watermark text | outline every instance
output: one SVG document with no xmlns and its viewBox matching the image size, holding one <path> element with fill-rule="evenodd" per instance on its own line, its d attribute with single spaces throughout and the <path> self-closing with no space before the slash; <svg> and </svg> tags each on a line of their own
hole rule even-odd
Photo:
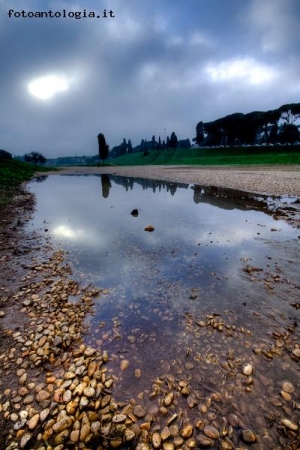
<svg viewBox="0 0 300 450">
<path fill-rule="evenodd" d="M 20 10 L 18 11 L 11 9 L 7 12 L 9 18 L 27 18 L 31 19 L 48 18 L 57 18 L 55 19 L 63 18 L 78 19 L 76 20 L 88 18 L 92 19 L 109 18 L 115 18 L 115 13 L 111 10 L 107 11 L 105 8 L 102 13 L 97 13 L 93 11 L 89 11 L 85 9 L 81 11 L 68 11 L 65 9 L 58 11 L 49 10 L 47 11 L 32 11 Z"/>
</svg>

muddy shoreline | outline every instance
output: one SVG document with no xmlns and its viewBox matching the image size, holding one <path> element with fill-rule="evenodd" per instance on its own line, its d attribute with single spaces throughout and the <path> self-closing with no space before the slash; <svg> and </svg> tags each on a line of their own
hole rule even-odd
<svg viewBox="0 0 300 450">
<path fill-rule="evenodd" d="M 203 393 L 189 385 L 189 381 L 173 373 L 169 366 L 148 394 L 158 401 L 157 407 L 147 412 L 142 397 L 125 402 L 121 399 L 115 400 L 113 396 L 113 386 L 117 379 L 108 366 L 110 357 L 103 348 L 97 349 L 84 345 L 84 317 L 91 313 L 95 299 L 107 293 L 91 286 L 82 286 L 73 277 L 68 255 L 52 247 L 45 228 L 43 237 L 34 233 L 24 233 L 23 226 L 34 212 L 34 197 L 21 187 L 9 208 L 1 212 L 0 244 L 1 272 L 0 311 L 4 312 L 0 320 L 0 355 L 1 359 L 0 378 L 0 449 L 24 448 L 61 450 L 65 448 L 76 449 L 121 448 L 126 447 L 143 449 L 162 448 L 169 450 L 180 448 L 220 448 L 224 449 L 245 448 L 263 449 L 272 448 L 298 449 L 300 412 L 299 381 L 282 379 L 274 403 L 261 414 L 261 429 L 256 422 L 253 429 L 245 422 L 238 407 L 224 408 L 233 393 L 206 386 Z M 239 358 L 228 350 L 226 361 L 217 361 L 228 376 L 236 379 L 240 398 L 265 383 L 268 391 L 268 382 L 255 370 L 259 361 L 283 360 L 283 365 L 299 365 L 300 342 L 297 318 L 299 286 L 297 282 L 296 253 L 293 247 L 279 250 L 286 255 L 281 268 L 290 278 L 268 274 L 266 270 L 256 271 L 254 267 L 245 265 L 245 274 L 274 294 L 293 304 L 293 317 L 276 317 L 268 345 L 252 345 L 253 357 Z M 223 335 L 238 338 L 245 336 L 251 341 L 251 326 L 247 329 L 228 323 L 228 318 L 211 316 L 202 318 L 186 317 L 186 331 L 194 334 Z M 162 176 L 162 172 L 145 172 L 145 168 L 98 168 L 95 173 L 114 173 L 123 175 L 156 178 Z M 298 228 L 299 220 L 295 211 L 282 210 L 274 212 Z M 191 182 L 181 168 L 172 170 L 167 176 L 173 181 Z M 298 181 L 294 187 L 279 188 L 276 192 L 299 196 Z M 128 361 L 124 357 L 121 361 L 121 370 L 126 370 Z M 66 172 L 80 174 L 83 168 L 73 169 Z M 260 188 L 258 192 L 270 194 L 272 187 L 267 190 Z M 294 178 L 288 170 L 285 182 Z M 295 169 L 295 179 L 299 180 L 299 173 Z M 230 187 L 236 187 L 231 179 Z"/>
</svg>

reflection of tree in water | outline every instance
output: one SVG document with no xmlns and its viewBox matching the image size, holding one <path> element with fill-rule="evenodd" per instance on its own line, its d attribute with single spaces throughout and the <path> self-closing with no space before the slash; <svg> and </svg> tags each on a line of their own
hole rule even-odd
<svg viewBox="0 0 300 450">
<path fill-rule="evenodd" d="M 129 180 L 128 186 L 130 190 L 133 190 L 134 184 L 134 180 L 135 179 L 131 178 Z"/>
<path fill-rule="evenodd" d="M 134 186 L 135 179 L 133 178 L 126 177 L 122 176 L 111 176 L 112 180 L 116 183 L 114 184 L 120 185 L 125 188 L 126 192 L 128 192 L 128 190 L 132 190 Z"/>
<path fill-rule="evenodd" d="M 37 176 L 35 179 L 36 182 L 41 183 L 45 181 L 48 177 L 48 175 L 43 175 L 45 176 Z"/>
<path fill-rule="evenodd" d="M 201 201 L 202 192 L 202 188 L 199 186 L 194 186 L 193 189 L 194 193 L 193 195 L 193 199 L 194 203 L 199 204 Z"/>
<path fill-rule="evenodd" d="M 194 192 L 193 196 L 193 200 L 196 204 L 203 203 L 209 204 L 213 206 L 227 210 L 237 209 L 244 210 L 255 209 L 264 210 L 268 207 L 266 202 L 267 196 L 265 195 L 258 195 L 246 192 L 225 188 L 213 186 L 204 186 L 194 185 L 192 188 Z"/>
<path fill-rule="evenodd" d="M 185 183 L 178 183 L 160 180 L 147 179 L 143 178 L 136 178 L 120 176 L 113 176 L 112 174 L 111 178 L 115 183 L 124 187 L 126 191 L 132 190 L 135 184 L 141 186 L 143 190 L 151 189 L 155 193 L 157 189 L 160 193 L 163 189 L 171 193 L 172 197 L 176 193 L 177 187 L 187 189 L 189 185 Z"/>
<path fill-rule="evenodd" d="M 171 191 L 170 192 L 172 196 L 176 193 L 177 187 L 177 183 L 170 183 L 167 187 L 167 191 Z"/>
<path fill-rule="evenodd" d="M 144 191 L 150 188 L 151 188 L 154 194 L 158 188 L 159 192 L 160 192 L 165 189 L 166 191 L 171 193 L 172 197 L 175 194 L 178 186 L 187 189 L 188 185 L 187 184 L 170 182 L 161 180 L 160 180 L 159 180 L 137 179 L 137 183 L 141 185 Z"/>
<path fill-rule="evenodd" d="M 214 204 L 213 196 L 214 197 L 223 197 L 223 195 L 226 199 L 226 195 L 224 195 L 222 188 L 220 188 L 213 186 L 204 186 L 194 185 L 192 188 L 194 192 L 193 199 L 193 200 L 197 205 L 201 202 Z"/>
<path fill-rule="evenodd" d="M 102 174 L 101 177 L 102 190 L 102 194 L 103 198 L 108 198 L 110 189 L 111 188 L 111 184 L 109 176 L 106 174 Z"/>
</svg>

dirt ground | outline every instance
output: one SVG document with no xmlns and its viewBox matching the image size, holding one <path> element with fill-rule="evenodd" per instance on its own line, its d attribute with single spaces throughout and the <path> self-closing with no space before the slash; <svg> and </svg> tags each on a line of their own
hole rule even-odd
<svg viewBox="0 0 300 450">
<path fill-rule="evenodd" d="M 34 209 L 34 198 L 23 187 L 16 190 L 12 203 L 0 209 L 0 277 L 1 281 L 0 292 L 0 309 L 4 315 L 0 320 L 0 359 L 1 363 L 0 394 L 1 402 L 3 397 L 3 393 L 8 389 L 14 389 L 17 385 L 17 380 L 14 375 L 17 367 L 10 367 L 7 372 L 3 363 L 6 355 L 10 354 L 15 344 L 11 336 L 13 331 L 16 331 L 26 326 L 27 317 L 20 313 L 20 307 L 12 296 L 25 285 L 20 280 L 25 274 L 22 264 L 30 254 L 38 248 L 37 243 L 29 242 L 25 237 L 23 231 L 23 225 L 30 217 Z M 0 448 L 4 450 L 8 429 L 8 422 L 0 413 Z"/>
</svg>

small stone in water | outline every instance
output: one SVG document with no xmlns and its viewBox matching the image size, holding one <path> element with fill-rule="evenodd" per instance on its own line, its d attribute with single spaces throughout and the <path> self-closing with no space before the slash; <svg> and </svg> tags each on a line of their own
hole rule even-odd
<svg viewBox="0 0 300 450">
<path fill-rule="evenodd" d="M 46 409 L 42 411 L 41 411 L 40 415 L 40 419 L 43 423 L 45 421 L 48 416 L 50 412 L 50 409 L 48 408 Z"/>
<path fill-rule="evenodd" d="M 158 432 L 154 432 L 152 438 L 152 444 L 155 449 L 156 449 L 160 448 L 161 444 L 161 437 L 159 433 Z"/>
<path fill-rule="evenodd" d="M 67 390 L 63 395 L 63 401 L 66 403 L 70 402 L 70 401 L 72 397 L 72 392 L 69 390 Z"/>
<path fill-rule="evenodd" d="M 253 366 L 249 363 L 245 363 L 242 368 L 242 373 L 247 376 L 249 376 L 253 374 Z"/>
<path fill-rule="evenodd" d="M 214 446 L 215 442 L 211 439 L 207 437 L 204 435 L 201 434 L 196 437 L 197 444 L 201 447 L 199 448 L 209 448 Z"/>
<path fill-rule="evenodd" d="M 173 440 L 175 446 L 177 447 L 181 447 L 184 441 L 182 437 L 178 436 L 179 437 L 175 437 Z"/>
<path fill-rule="evenodd" d="M 120 364 L 120 368 L 122 371 L 127 369 L 129 365 L 129 361 L 124 359 L 125 360 L 122 360 Z"/>
<path fill-rule="evenodd" d="M 291 399 L 291 395 L 285 391 L 283 390 L 281 391 L 281 395 L 286 401 L 290 401 Z"/>
<path fill-rule="evenodd" d="M 208 438 L 216 440 L 219 439 L 220 435 L 218 430 L 213 426 L 207 425 L 209 426 L 205 426 L 203 430 L 204 433 Z"/>
<path fill-rule="evenodd" d="M 256 440 L 256 435 L 251 430 L 247 429 L 242 431 L 242 438 L 245 443 L 254 443 Z"/>
<path fill-rule="evenodd" d="M 297 431 L 299 428 L 297 424 L 288 419 L 282 419 L 280 423 L 287 428 L 288 428 L 293 431 Z"/>
<path fill-rule="evenodd" d="M 184 438 L 186 439 L 191 437 L 193 433 L 193 426 L 189 424 L 187 424 L 183 426 L 183 427 L 180 431 L 180 435 Z"/>
<path fill-rule="evenodd" d="M 19 416 L 21 421 L 26 420 L 28 416 L 28 411 L 24 410 L 23 410 L 19 412 Z"/>
<path fill-rule="evenodd" d="M 167 440 L 170 436 L 170 431 L 168 427 L 166 426 L 165 426 L 162 431 L 161 434 L 161 438 L 163 441 Z"/>
<path fill-rule="evenodd" d="M 137 405 L 134 409 L 133 411 L 134 415 L 138 417 L 139 418 L 143 418 L 146 414 L 145 410 L 139 405 Z"/>
<path fill-rule="evenodd" d="M 126 442 L 128 442 L 132 441 L 135 437 L 135 432 L 132 430 L 126 429 L 125 432 L 125 438 Z"/>
<path fill-rule="evenodd" d="M 166 422 L 167 427 L 168 426 L 176 419 L 177 419 L 178 415 L 179 414 L 175 413 L 171 416 L 170 416 Z M 175 424 L 174 426 L 176 426 Z"/>
<path fill-rule="evenodd" d="M 60 336 L 56 336 L 54 339 L 53 344 L 54 347 L 60 347 L 62 344 L 62 338 Z"/>
<path fill-rule="evenodd" d="M 95 389 L 91 387 L 88 387 L 84 389 L 84 394 L 85 396 L 91 398 L 89 397 L 93 397 L 95 393 Z"/>
<path fill-rule="evenodd" d="M 70 401 L 66 406 L 66 410 L 69 415 L 74 415 L 78 407 L 78 403 L 75 401 Z"/>
<path fill-rule="evenodd" d="M 298 358 L 300 358 L 300 349 L 296 348 L 297 349 L 294 349 L 292 353 L 294 353 L 292 354 Z"/>
<path fill-rule="evenodd" d="M 149 232 L 153 232 L 154 231 L 154 227 L 152 225 L 148 225 L 147 228 L 146 226 L 144 230 Z"/>
<path fill-rule="evenodd" d="M 66 416 L 64 417 L 53 425 L 53 431 L 56 433 L 60 433 L 65 430 L 71 427 L 71 426 L 73 422 L 73 418 L 68 416 Z"/>
<path fill-rule="evenodd" d="M 33 399 L 34 401 L 33 395 L 27 395 L 24 399 L 23 401 L 24 405 L 28 405 L 33 402 Z"/>
<path fill-rule="evenodd" d="M 89 404 L 89 401 L 87 397 L 86 396 L 82 396 L 84 397 L 81 397 L 80 401 L 80 405 L 83 409 L 84 408 Z"/>
<path fill-rule="evenodd" d="M 235 427 L 239 426 L 239 420 L 235 413 L 230 413 L 228 416 L 228 421 L 231 426 Z"/>
<path fill-rule="evenodd" d="M 187 399 L 187 403 L 190 409 L 191 407 L 191 409 L 194 408 L 197 404 L 198 403 L 196 399 L 196 398 L 192 396 L 188 396 Z"/>
<path fill-rule="evenodd" d="M 166 396 L 164 400 L 164 404 L 167 406 L 170 406 L 173 400 L 174 396 L 174 395 L 172 392 L 170 393 Z"/>
<path fill-rule="evenodd" d="M 25 426 L 26 422 L 26 420 L 23 420 L 16 422 L 13 427 L 15 431 L 19 430 Z"/>
<path fill-rule="evenodd" d="M 19 418 L 17 414 L 16 413 L 12 413 L 10 416 L 10 419 L 14 422 L 16 422 L 18 419 Z"/>
<path fill-rule="evenodd" d="M 117 424 L 120 423 L 125 422 L 125 421 L 127 417 L 126 415 L 122 414 L 118 414 L 116 415 L 112 418 L 112 422 Z"/>
<path fill-rule="evenodd" d="M 164 442 L 163 445 L 163 450 L 174 450 L 175 447 L 173 443 L 171 442 Z"/>
<path fill-rule="evenodd" d="M 90 433 L 90 425 L 88 424 L 84 424 L 81 429 L 80 432 L 80 441 L 83 442 L 84 442 Z"/>
<path fill-rule="evenodd" d="M 186 447 L 189 447 L 187 448 L 192 449 L 196 447 L 197 446 L 197 442 L 196 442 L 195 438 L 191 438 L 187 440 L 186 443 Z"/>
<path fill-rule="evenodd" d="M 233 450 L 234 448 L 233 443 L 230 443 L 232 442 L 226 440 L 222 440 L 220 444 L 220 450 Z"/>
<path fill-rule="evenodd" d="M 282 390 L 287 393 L 292 394 L 294 391 L 294 387 L 291 383 L 286 381 L 287 382 L 283 382 L 282 386 Z"/>
<path fill-rule="evenodd" d="M 28 427 L 30 430 L 34 430 L 36 427 L 40 419 L 40 415 L 38 413 L 36 414 L 30 419 L 28 423 Z"/>
<path fill-rule="evenodd" d="M 142 374 L 141 369 L 135 369 L 135 376 L 136 378 L 140 378 L 141 374 Z"/>
<path fill-rule="evenodd" d="M 38 393 L 36 397 L 37 402 L 42 402 L 46 400 L 50 397 L 50 393 L 46 391 L 42 390 L 39 392 Z"/>
<path fill-rule="evenodd" d="M 24 433 L 21 439 L 20 446 L 22 448 L 26 447 L 26 446 L 31 438 L 33 436 L 29 433 L 25 433 L 25 435 Z"/>
<path fill-rule="evenodd" d="M 70 435 L 70 438 L 71 442 L 76 443 L 79 441 L 80 431 L 81 430 L 73 430 Z"/>
<path fill-rule="evenodd" d="M 77 375 L 73 372 L 66 372 L 64 376 L 64 377 L 65 380 L 69 380 L 75 378 L 76 376 Z"/>
<path fill-rule="evenodd" d="M 88 367 L 88 376 L 91 377 L 92 377 L 95 372 L 97 368 L 97 363 L 94 361 L 90 362 L 90 363 Z"/>
</svg>

